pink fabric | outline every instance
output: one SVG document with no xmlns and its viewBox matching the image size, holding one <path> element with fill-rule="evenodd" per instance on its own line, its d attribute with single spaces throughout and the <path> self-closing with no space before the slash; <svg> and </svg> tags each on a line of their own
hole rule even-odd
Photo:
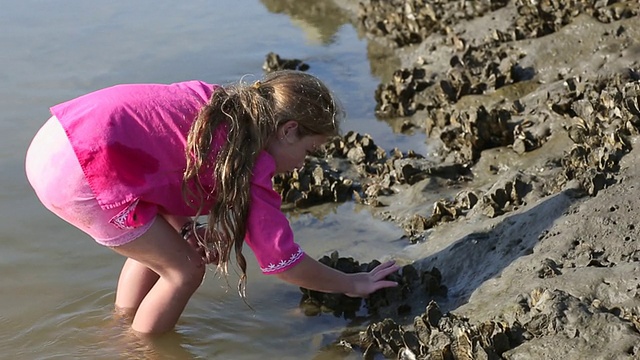
<svg viewBox="0 0 640 360">
<path fill-rule="evenodd" d="M 102 209 L 91 190 L 64 130 L 54 115 L 43 125 L 34 138 L 27 152 L 25 164 L 27 177 L 36 194 L 45 207 L 63 219 L 94 238 L 100 244 L 111 247 L 123 245 L 141 236 L 152 225 L 152 221 L 140 227 L 131 229 L 119 229 L 108 222 L 124 209 L 127 205 L 106 210 Z"/>
<path fill-rule="evenodd" d="M 87 181 L 97 201 L 104 211 L 119 210 L 109 221 L 113 226 L 120 229 L 134 229 L 148 226 L 159 212 L 185 216 L 194 216 L 197 210 L 189 206 L 182 198 L 182 177 L 186 164 L 184 153 L 187 133 L 200 108 L 206 103 L 217 86 L 198 81 L 169 84 L 141 84 L 119 85 L 94 92 L 52 107 L 51 111 L 59 120 L 67 135 Z M 272 180 L 275 170 L 275 161 L 268 153 L 262 152 L 258 157 L 252 179 L 251 200 L 246 241 L 253 251 L 264 274 L 284 271 L 302 258 L 303 252 L 295 242 L 288 220 L 280 210 L 281 198 L 272 188 Z M 226 140 L 226 128 L 219 128 L 214 135 L 212 160 L 216 150 Z M 206 190 L 213 192 L 212 165 L 208 165 L 202 177 Z"/>
<path fill-rule="evenodd" d="M 159 84 L 137 84 L 119 85 L 96 91 L 53 107 L 51 111 L 59 120 L 66 132 L 88 180 L 101 206 L 106 209 L 130 203 L 144 194 L 147 200 L 155 204 L 161 204 L 167 193 L 179 192 L 181 176 L 186 164 L 184 152 L 187 133 L 200 108 L 209 100 L 215 86 L 198 81 L 167 85 Z M 181 201 L 167 204 L 180 215 L 193 215 L 194 211 Z M 125 225 L 134 227 L 145 220 L 130 218 Z"/>
<path fill-rule="evenodd" d="M 247 233 L 245 240 L 256 256 L 263 273 L 279 273 L 289 268 L 297 263 L 302 259 L 304 254 L 301 248 L 293 241 L 294 237 L 291 229 L 288 220 L 280 210 L 281 202 L 281 196 L 272 189 L 272 180 L 275 170 L 275 161 L 268 153 L 263 152 L 259 155 L 252 179 L 251 200 Z"/>
</svg>

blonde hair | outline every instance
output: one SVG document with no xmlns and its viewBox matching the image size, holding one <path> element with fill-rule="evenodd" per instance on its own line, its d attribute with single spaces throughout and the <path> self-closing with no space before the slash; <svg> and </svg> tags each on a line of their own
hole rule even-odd
<svg viewBox="0 0 640 360">
<path fill-rule="evenodd" d="M 238 285 L 239 294 L 245 299 L 246 277 L 246 260 L 242 253 L 250 204 L 250 191 L 252 172 L 258 154 L 265 149 L 269 140 L 275 135 L 279 126 L 290 120 L 297 121 L 300 136 L 317 134 L 333 136 L 339 133 L 339 121 L 343 113 L 341 107 L 329 90 L 318 78 L 303 72 L 286 70 L 270 73 L 262 80 L 250 85 L 241 83 L 216 89 L 207 105 L 202 108 L 191 127 L 187 140 L 186 154 L 187 164 L 183 179 L 183 194 L 187 200 L 189 194 L 196 197 L 199 207 L 197 216 L 204 214 L 203 203 L 204 197 L 213 195 L 213 204 L 208 213 L 208 223 L 204 238 L 198 240 L 209 251 L 216 251 L 218 255 L 218 270 L 227 275 L 232 249 L 235 253 L 236 262 L 242 272 Z M 203 187 L 199 178 L 213 150 L 216 155 L 213 174 L 215 194 L 209 194 Z M 220 149 L 211 149 L 214 132 L 221 125 L 227 127 L 227 140 Z M 189 191 L 186 185 L 192 179 L 196 184 L 195 193 Z"/>
</svg>

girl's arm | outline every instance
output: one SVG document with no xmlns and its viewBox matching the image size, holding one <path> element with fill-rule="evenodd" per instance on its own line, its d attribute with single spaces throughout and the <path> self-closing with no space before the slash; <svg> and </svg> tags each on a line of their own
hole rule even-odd
<svg viewBox="0 0 640 360">
<path fill-rule="evenodd" d="M 203 262 L 206 264 L 217 264 L 218 260 L 217 253 L 205 250 L 205 249 L 198 241 L 196 237 L 190 230 L 189 225 L 193 221 L 193 218 L 185 216 L 181 216 L 166 214 L 159 214 L 183 237 L 185 241 L 195 249 L 202 258 Z M 198 232 L 201 236 L 204 233 Z M 184 235 L 183 232 L 189 230 Z M 205 230 L 197 230 L 201 232 Z"/>
<path fill-rule="evenodd" d="M 397 286 L 397 282 L 385 280 L 385 277 L 399 269 L 394 261 L 388 261 L 378 266 L 369 272 L 365 272 L 348 274 L 332 268 L 321 263 L 311 258 L 305 254 L 302 260 L 293 267 L 275 275 L 275 276 L 284 281 L 307 289 L 330 293 L 344 293 L 351 296 L 364 297 L 382 288 Z"/>
<path fill-rule="evenodd" d="M 162 213 L 164 214 L 159 214 L 178 232 L 180 232 L 181 228 L 187 223 L 193 220 L 191 217 L 183 216 L 179 216 L 167 214 Z"/>
</svg>

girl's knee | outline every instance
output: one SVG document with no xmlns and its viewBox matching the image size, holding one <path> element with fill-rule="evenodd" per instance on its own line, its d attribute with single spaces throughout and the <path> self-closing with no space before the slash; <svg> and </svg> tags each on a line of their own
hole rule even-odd
<svg viewBox="0 0 640 360">
<path fill-rule="evenodd" d="M 202 283 L 204 279 L 206 270 L 206 266 L 203 262 L 200 266 L 196 267 L 195 271 L 192 274 L 192 278 L 195 283 L 198 283 L 195 285 L 197 289 Z"/>
<path fill-rule="evenodd" d="M 201 261 L 190 261 L 188 262 L 188 266 L 181 270 L 179 276 L 178 280 L 181 286 L 189 288 L 194 290 L 198 288 L 203 282 L 206 270 L 206 265 Z"/>
</svg>

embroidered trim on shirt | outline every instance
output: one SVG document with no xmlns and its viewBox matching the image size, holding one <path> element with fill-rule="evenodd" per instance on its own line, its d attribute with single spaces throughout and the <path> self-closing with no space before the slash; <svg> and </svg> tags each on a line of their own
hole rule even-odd
<svg viewBox="0 0 640 360">
<path fill-rule="evenodd" d="M 129 206 L 112 218 L 109 222 L 114 225 L 119 229 L 123 230 L 136 228 L 133 226 L 127 226 L 126 223 L 129 214 L 134 211 L 140 199 L 135 199 Z"/>
<path fill-rule="evenodd" d="M 261 272 L 266 273 L 273 272 L 281 270 L 289 266 L 298 260 L 302 257 L 304 253 L 300 247 L 298 247 L 298 251 L 293 254 L 292 254 L 288 260 L 281 260 L 277 265 L 272 263 L 270 264 L 266 267 L 265 268 L 261 267 Z"/>
</svg>

